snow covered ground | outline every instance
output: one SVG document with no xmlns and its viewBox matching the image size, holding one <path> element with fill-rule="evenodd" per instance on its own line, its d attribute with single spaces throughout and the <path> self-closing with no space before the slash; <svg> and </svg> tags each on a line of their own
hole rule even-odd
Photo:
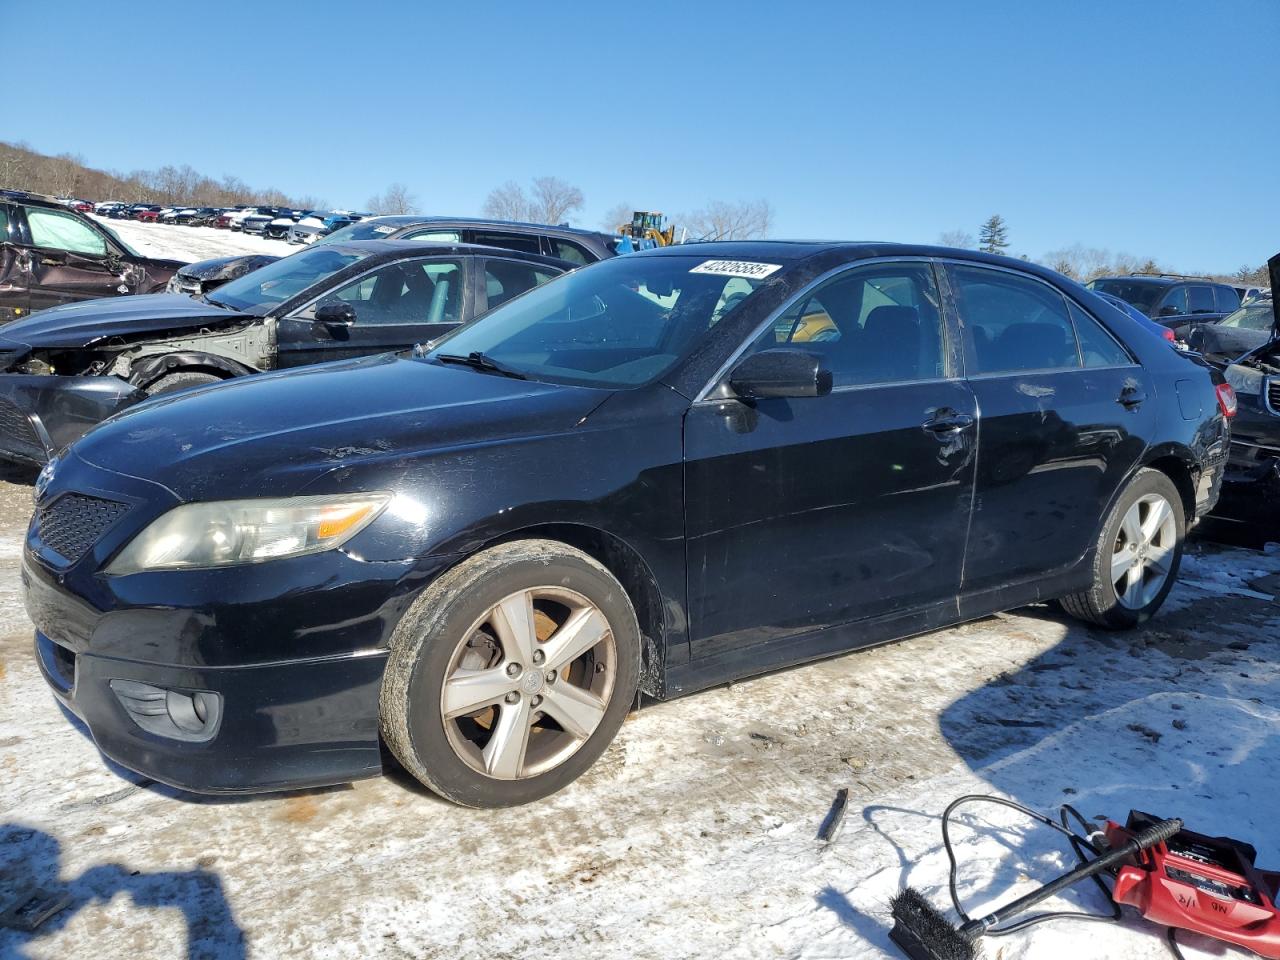
<svg viewBox="0 0 1280 960">
<path fill-rule="evenodd" d="M 564 793 L 529 808 L 489 812 L 453 808 L 396 776 L 323 791 L 231 801 L 186 797 L 109 766 L 46 692 L 30 654 L 30 631 L 17 594 L 17 567 L 30 490 L 4 485 L 0 498 L 0 906 L 22 885 L 36 883 L 71 894 L 72 905 L 31 935 L 0 931 L 0 957 L 391 958 L 868 958 L 889 955 L 887 901 L 906 882 L 947 907 L 937 816 L 950 799 L 966 792 L 996 792 L 1046 812 L 1069 800 L 1085 814 L 1123 818 L 1131 807 L 1185 819 L 1194 830 L 1234 834 L 1257 845 L 1261 864 L 1280 867 L 1275 798 L 1280 791 L 1280 602 L 1280 555 L 1197 544 L 1167 610 L 1147 628 L 1126 635 L 1091 631 L 1044 608 L 1031 608 L 659 705 L 635 713 L 597 767 Z M 1055 873 L 1071 856 L 1045 832 L 980 809 L 956 831 L 966 902 L 976 906 Z M 1165 958 L 1162 934 L 1131 915 L 1118 927 L 1056 922 L 989 945 L 988 958 Z M 829 845 L 816 834 L 839 787 L 852 790 L 844 828 Z M 1082 886 L 1066 899 L 1094 910 L 1102 906 L 1096 891 Z M 1188 936 L 1188 958 L 1223 955 Z"/>
<path fill-rule="evenodd" d="M 130 246 L 144 255 L 190 262 L 245 253 L 286 256 L 303 248 L 282 240 L 268 239 L 261 236 L 207 227 L 196 227 L 118 220 L 94 217 L 114 232 Z"/>
</svg>

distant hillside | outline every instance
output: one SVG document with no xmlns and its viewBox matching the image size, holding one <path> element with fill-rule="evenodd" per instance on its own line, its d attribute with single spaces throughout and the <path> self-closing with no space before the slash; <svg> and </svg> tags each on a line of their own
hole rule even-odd
<svg viewBox="0 0 1280 960">
<path fill-rule="evenodd" d="M 15 144 L 0 141 L 0 189 L 16 189 L 57 196 L 71 196 L 95 201 L 112 200 L 170 205 L 233 206 L 244 204 L 262 204 L 288 206 L 301 209 L 320 209 L 329 206 L 324 200 L 308 196 L 294 197 L 274 188 L 254 189 L 233 175 L 216 180 L 185 165 L 180 167 L 165 166 L 155 170 L 138 170 L 127 174 L 88 167 L 81 156 L 69 154 L 54 156 L 44 155 L 21 143 Z"/>
</svg>

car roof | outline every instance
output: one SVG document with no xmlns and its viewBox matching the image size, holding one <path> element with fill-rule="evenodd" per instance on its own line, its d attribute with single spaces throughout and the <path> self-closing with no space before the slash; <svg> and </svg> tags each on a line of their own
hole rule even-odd
<svg viewBox="0 0 1280 960">
<path fill-rule="evenodd" d="M 432 215 L 386 215 L 373 217 L 365 217 L 361 222 L 374 222 L 406 226 L 420 224 L 457 224 L 469 226 L 484 226 L 502 229 L 515 229 L 523 231 L 543 233 L 553 233 L 613 239 L 612 234 L 564 225 L 553 225 L 519 221 Z"/>
<path fill-rule="evenodd" d="M 1047 268 L 1029 261 L 971 250 L 933 245 L 880 241 L 784 240 L 751 240 L 747 241 L 719 241 L 687 243 L 638 251 L 624 256 L 694 256 L 712 259 L 745 259 L 792 263 L 824 254 L 845 262 L 880 257 L 921 257 L 955 259 L 1011 268 L 1060 281 L 1062 276 Z"/>
<path fill-rule="evenodd" d="M 486 245 L 428 241 L 378 239 L 327 243 L 318 249 L 345 251 L 362 254 L 372 262 L 395 259 L 414 254 L 433 255 L 492 256 L 498 253 L 504 259 L 514 259 L 553 266 L 568 270 L 582 265 L 547 256 Z"/>
<path fill-rule="evenodd" d="M 26 203 L 49 206 L 68 210 L 67 204 L 50 196 L 32 193 L 25 191 L 4 189 L 0 191 L 0 199 L 4 199 Z"/>
</svg>

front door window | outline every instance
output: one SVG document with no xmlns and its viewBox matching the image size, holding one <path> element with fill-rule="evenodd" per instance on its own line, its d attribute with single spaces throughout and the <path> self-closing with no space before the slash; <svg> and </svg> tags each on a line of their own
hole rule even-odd
<svg viewBox="0 0 1280 960">
<path fill-rule="evenodd" d="M 461 321 L 462 283 L 462 268 L 460 262 L 433 260 L 394 263 L 375 270 L 325 298 L 323 302 L 338 300 L 352 305 L 356 311 L 356 323 L 360 326 L 438 323 L 455 323 Z"/>
<path fill-rule="evenodd" d="M 42 208 L 27 207 L 26 211 L 33 245 L 37 247 L 93 256 L 106 256 L 107 250 L 106 239 L 79 218 L 71 214 Z"/>
</svg>

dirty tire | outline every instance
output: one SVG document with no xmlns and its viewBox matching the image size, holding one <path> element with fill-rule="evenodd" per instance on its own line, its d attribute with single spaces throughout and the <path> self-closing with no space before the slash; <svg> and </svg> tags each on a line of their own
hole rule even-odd
<svg viewBox="0 0 1280 960">
<path fill-rule="evenodd" d="M 448 800 L 465 806 L 491 808 L 524 804 L 550 796 L 576 779 L 598 759 L 617 733 L 637 694 L 641 661 L 640 633 L 632 603 L 618 581 L 604 566 L 585 553 L 557 541 L 533 539 L 500 544 L 464 561 L 429 585 L 407 611 L 394 632 L 380 696 L 380 720 L 383 739 L 398 761 L 421 783 Z M 614 640 L 615 674 L 612 691 L 599 724 L 573 754 L 549 770 L 519 779 L 498 779 L 472 768 L 453 748 L 441 709 L 443 683 L 466 632 L 498 602 L 516 592 L 544 587 L 569 589 L 590 601 L 605 616 Z"/>
<path fill-rule="evenodd" d="M 1182 497 L 1172 481 L 1161 471 L 1142 468 L 1118 498 L 1104 524 L 1094 553 L 1093 568 L 1093 586 L 1088 590 L 1062 597 L 1059 602 L 1063 610 L 1086 623 L 1112 630 L 1130 629 L 1150 619 L 1162 605 L 1176 580 L 1185 542 L 1186 525 Z M 1160 590 L 1144 605 L 1136 609 L 1121 604 L 1111 574 L 1113 554 L 1126 513 L 1140 500 L 1151 495 L 1162 497 L 1170 505 L 1176 530 L 1176 541 L 1168 565 L 1168 573 Z"/>
<path fill-rule="evenodd" d="M 147 388 L 147 393 L 154 396 L 218 382 L 224 378 L 211 374 L 197 371 L 180 371 L 163 376 Z"/>
</svg>

